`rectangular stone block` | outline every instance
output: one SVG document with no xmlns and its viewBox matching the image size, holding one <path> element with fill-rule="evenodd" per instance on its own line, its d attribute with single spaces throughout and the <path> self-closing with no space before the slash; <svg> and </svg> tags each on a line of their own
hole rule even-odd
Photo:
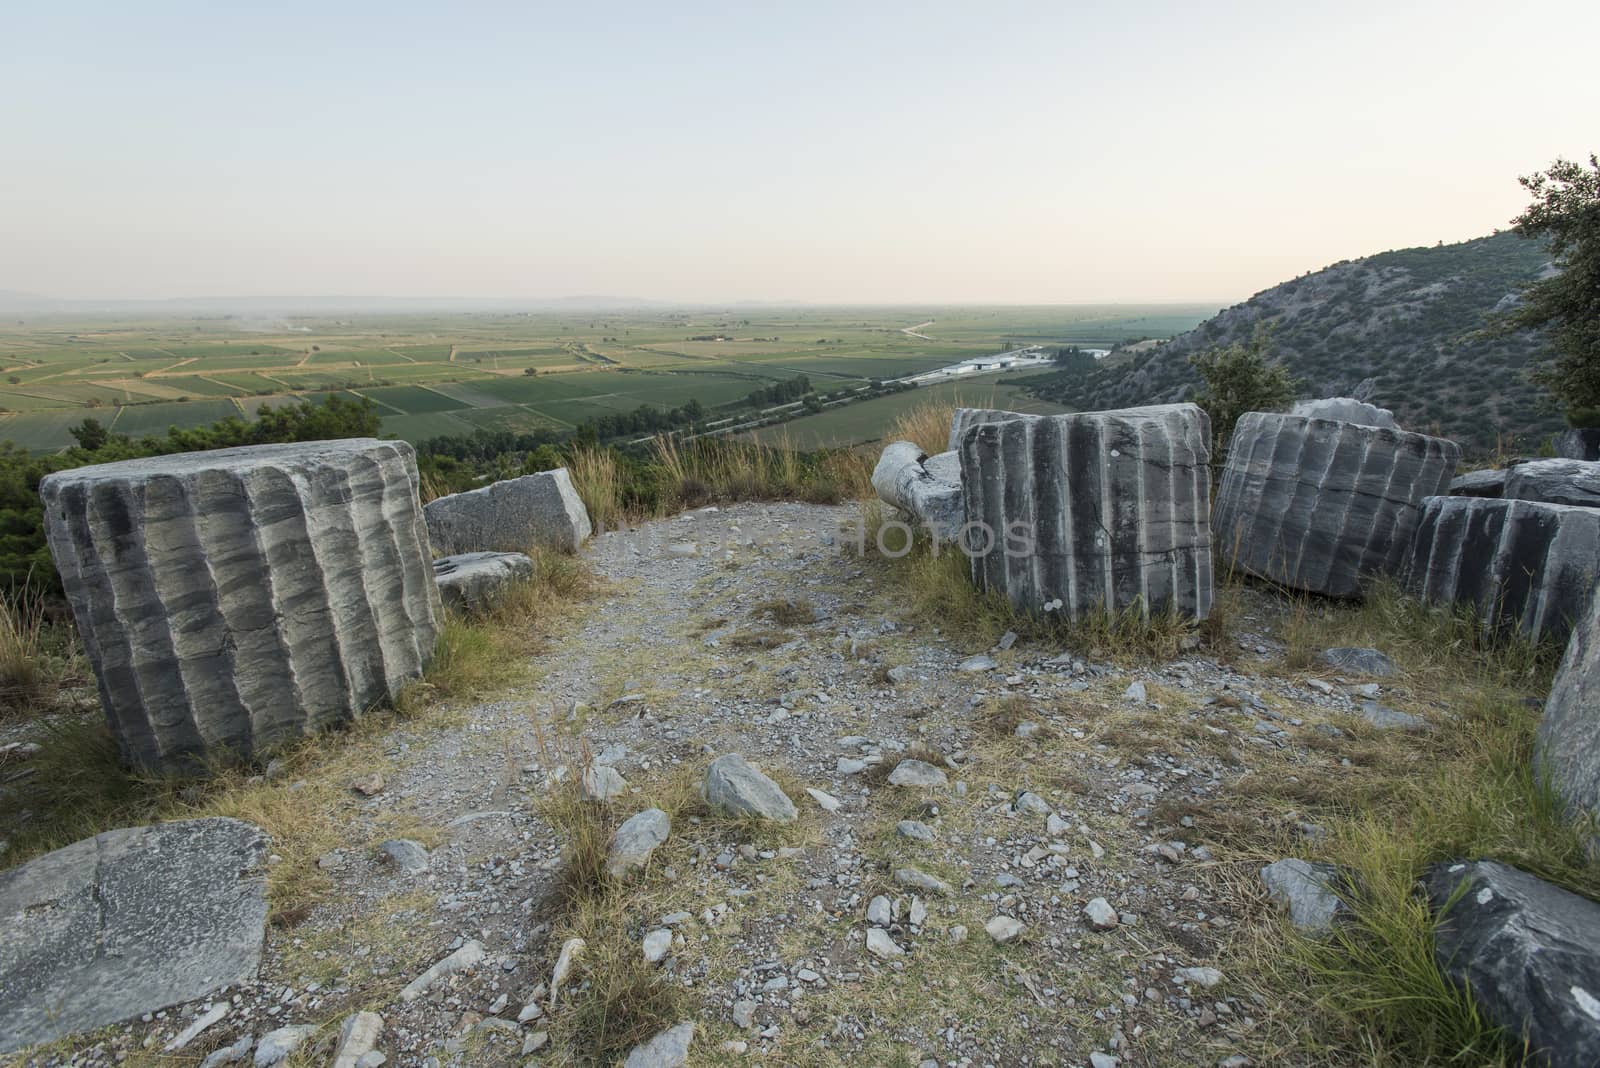
<svg viewBox="0 0 1600 1068">
<path fill-rule="evenodd" d="M 501 481 L 473 491 L 441 497 L 429 502 L 424 511 L 433 550 L 448 555 L 487 551 L 524 552 L 535 546 L 573 553 L 592 533 L 590 518 L 564 467 L 548 471 Z"/>
</svg>

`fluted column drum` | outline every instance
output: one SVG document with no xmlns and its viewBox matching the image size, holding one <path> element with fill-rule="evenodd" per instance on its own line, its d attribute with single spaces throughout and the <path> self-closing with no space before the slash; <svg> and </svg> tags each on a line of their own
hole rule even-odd
<svg viewBox="0 0 1600 1068">
<path fill-rule="evenodd" d="M 1364 580 L 1374 575 L 1397 575 L 1405 562 L 1425 497 L 1446 494 L 1460 454 L 1459 446 L 1447 439 L 1342 421 L 1253 411 L 1238 419 L 1218 494 L 1214 525 L 1218 553 L 1242 570 L 1289 586 L 1338 597 L 1360 597 Z"/>
<path fill-rule="evenodd" d="M 128 763 L 152 769 L 186 766 L 215 755 L 256 756 L 284 743 L 361 715 L 419 676 L 433 653 L 441 611 L 419 499 L 414 451 L 402 441 L 352 440 L 255 446 L 139 459 L 58 472 L 41 481 L 48 541 L 99 684 L 101 701 Z"/>
<path fill-rule="evenodd" d="M 960 440 L 965 526 L 961 545 L 971 558 L 973 580 L 983 589 L 1002 591 L 1016 607 L 1032 612 L 1057 612 L 1074 619 L 1099 608 L 1117 613 L 1137 604 L 1143 613 L 1173 611 L 1190 618 L 1205 618 L 1212 602 L 1208 417 L 1197 405 L 1183 404 L 1049 416 L 1022 416 L 969 423 Z"/>
</svg>

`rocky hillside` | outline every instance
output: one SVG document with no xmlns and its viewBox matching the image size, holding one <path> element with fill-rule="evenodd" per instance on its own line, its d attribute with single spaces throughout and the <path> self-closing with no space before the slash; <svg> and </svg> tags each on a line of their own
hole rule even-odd
<svg viewBox="0 0 1600 1068">
<path fill-rule="evenodd" d="M 1490 312 L 1515 300 L 1516 289 L 1550 268 L 1544 246 L 1507 232 L 1447 246 L 1396 250 L 1333 265 L 1265 290 L 1161 346 L 1112 360 L 1084 376 L 1066 372 L 1037 381 L 1036 395 L 1081 408 L 1108 408 L 1185 399 L 1199 384 L 1188 357 L 1203 349 L 1247 339 L 1259 322 L 1272 326 L 1275 352 L 1301 383 L 1304 396 L 1353 395 L 1393 409 L 1406 427 L 1444 433 L 1475 452 L 1495 447 L 1498 435 L 1514 435 L 1529 452 L 1539 438 L 1562 428 L 1561 418 L 1542 390 L 1529 382 L 1524 371 L 1545 345 L 1537 333 L 1485 338 L 1479 334 Z"/>
</svg>

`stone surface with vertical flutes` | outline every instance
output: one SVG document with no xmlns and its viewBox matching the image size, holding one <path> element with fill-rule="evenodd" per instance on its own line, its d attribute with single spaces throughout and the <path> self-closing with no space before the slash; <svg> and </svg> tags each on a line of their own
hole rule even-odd
<svg viewBox="0 0 1600 1068">
<path fill-rule="evenodd" d="M 953 414 L 951 428 L 948 441 L 948 450 L 953 451 L 957 450 L 965 431 L 976 425 L 1004 421 L 1021 418 L 1035 418 L 1024 414 L 1007 410 L 957 408 Z"/>
<path fill-rule="evenodd" d="M 1138 603 L 1145 612 L 1173 610 L 1187 617 L 1205 618 L 1212 600 L 1212 563 L 1209 518 L 1209 419 L 1197 405 L 1180 404 L 1052 416 L 1017 415 L 971 422 L 961 436 L 960 451 L 966 525 L 962 545 L 972 560 L 972 576 L 981 589 L 1002 591 L 1017 607 L 1029 612 L 1058 611 L 1072 619 L 1099 608 L 1119 612 Z M 983 553 L 988 531 L 994 534 L 993 546 Z"/>
<path fill-rule="evenodd" d="M 419 676 L 434 651 L 440 608 L 420 506 L 414 451 L 402 441 L 352 440 L 256 446 L 139 459 L 58 472 L 40 482 L 48 541 L 99 683 L 101 701 L 127 761 L 148 768 L 178 767 L 224 752 L 248 757 L 362 714 Z"/>
<path fill-rule="evenodd" d="M 1535 765 L 1541 778 L 1553 786 L 1574 810 L 1585 812 L 1600 821 L 1600 594 L 1593 595 L 1584 615 L 1575 626 L 1552 687 L 1536 737 Z"/>
<path fill-rule="evenodd" d="M 1218 494 L 1213 526 L 1219 553 L 1244 571 L 1293 587 L 1339 597 L 1359 597 L 1370 576 L 1398 574 L 1407 558 L 1424 497 L 1446 494 L 1460 454 L 1459 446 L 1447 439 L 1342 421 L 1257 412 L 1244 414 L 1236 425 Z"/>
<path fill-rule="evenodd" d="M 1600 565 L 1600 509 L 1567 506 L 1530 501 L 1451 496 L 1427 498 L 1402 579 L 1408 592 L 1430 603 L 1471 604 L 1488 629 L 1513 629 L 1530 638 L 1564 641 L 1586 608 Z"/>
</svg>

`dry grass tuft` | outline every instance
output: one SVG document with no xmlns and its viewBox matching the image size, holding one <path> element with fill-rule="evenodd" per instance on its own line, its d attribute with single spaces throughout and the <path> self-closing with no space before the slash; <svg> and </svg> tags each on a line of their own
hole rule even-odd
<svg viewBox="0 0 1600 1068">
<path fill-rule="evenodd" d="M 625 507 L 622 475 L 619 469 L 615 453 L 608 449 L 579 445 L 573 449 L 568 468 L 574 487 L 588 512 L 591 522 L 597 531 L 619 529 L 625 517 Z"/>
<path fill-rule="evenodd" d="M 815 608 L 809 601 L 802 599 L 776 599 L 761 603 L 751 610 L 750 617 L 756 619 L 767 619 L 779 626 L 792 627 L 815 623 L 818 617 Z"/>
<path fill-rule="evenodd" d="M 926 454 L 933 455 L 947 451 L 955 407 L 952 403 L 925 402 L 914 406 L 901 413 L 883 433 L 882 440 L 886 442 L 899 441 L 911 441 Z"/>
</svg>

